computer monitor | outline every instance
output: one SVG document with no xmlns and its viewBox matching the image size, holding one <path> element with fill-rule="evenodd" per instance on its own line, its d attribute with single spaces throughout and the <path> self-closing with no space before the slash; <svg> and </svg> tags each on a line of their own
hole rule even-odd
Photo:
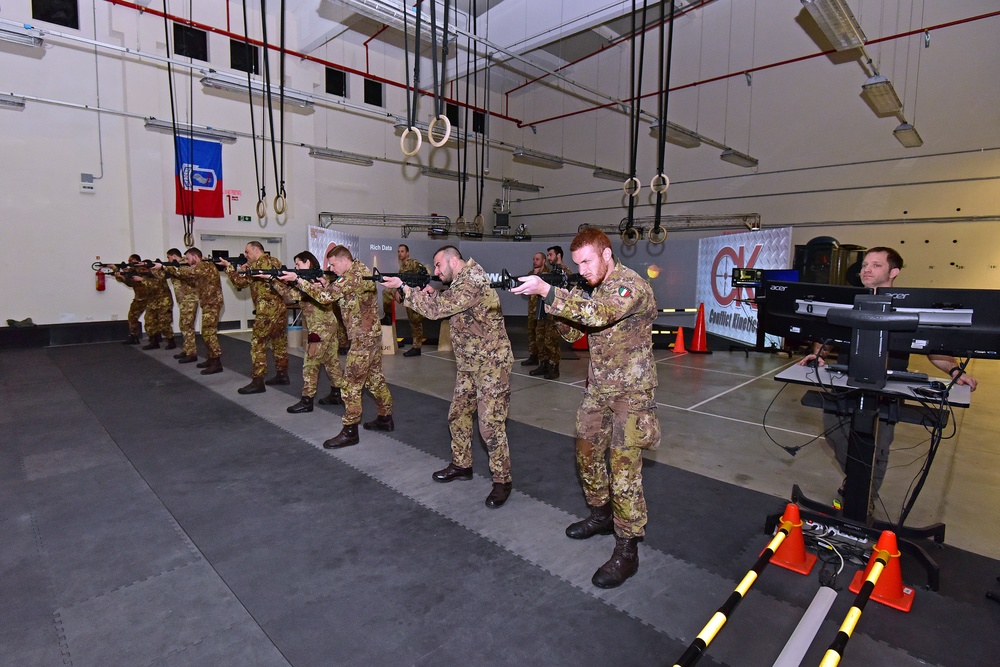
<svg viewBox="0 0 1000 667">
<path fill-rule="evenodd" d="M 893 288 L 880 288 L 877 294 L 891 297 L 893 310 L 897 312 L 916 312 L 919 316 L 919 326 L 912 332 L 900 331 L 890 332 L 889 349 L 895 353 L 924 354 L 937 354 L 966 357 L 1000 359 L 1000 290 L 929 288 Z"/>
<path fill-rule="evenodd" d="M 818 342 L 849 343 L 851 339 L 851 327 L 830 324 L 825 317 L 830 308 L 853 308 L 856 296 L 860 294 L 871 294 L 872 290 L 860 287 L 767 280 L 764 289 L 762 325 L 766 333 L 794 339 Z"/>
</svg>

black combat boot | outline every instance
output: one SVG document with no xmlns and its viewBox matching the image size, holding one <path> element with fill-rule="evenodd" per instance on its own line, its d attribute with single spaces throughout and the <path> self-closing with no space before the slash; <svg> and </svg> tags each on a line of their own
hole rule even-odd
<svg viewBox="0 0 1000 667">
<path fill-rule="evenodd" d="M 596 535 L 604 535 L 613 533 L 613 513 L 610 501 L 604 505 L 590 508 L 590 514 L 586 519 L 572 524 L 566 528 L 566 535 L 573 539 L 586 539 Z"/>
<path fill-rule="evenodd" d="M 124 342 L 123 340 L 123 344 L 128 345 L 137 345 L 140 341 L 138 336 L 130 334 Z"/>
<path fill-rule="evenodd" d="M 553 380 L 558 379 L 560 375 L 559 370 L 559 364 L 550 364 L 549 368 L 544 377 L 548 380 Z"/>
<path fill-rule="evenodd" d="M 335 437 L 324 442 L 323 447 L 327 449 L 338 448 L 354 445 L 360 443 L 358 432 L 357 424 L 351 425 L 344 425 L 341 432 Z"/>
<path fill-rule="evenodd" d="M 465 468 L 459 467 L 451 463 L 445 468 L 432 474 L 433 481 L 445 483 L 458 479 L 461 480 L 471 480 L 473 477 L 473 470 L 471 467 Z"/>
<path fill-rule="evenodd" d="M 212 365 L 212 360 L 211 358 L 207 358 L 206 360 L 197 364 L 196 365 L 197 368 L 207 368 Z"/>
<path fill-rule="evenodd" d="M 510 495 L 512 487 L 512 482 L 502 483 L 498 483 L 494 482 L 490 493 L 485 501 L 485 505 L 490 508 L 499 508 L 506 502 Z"/>
<path fill-rule="evenodd" d="M 221 361 L 221 357 L 215 357 L 207 359 L 206 364 L 207 364 L 201 372 L 202 375 L 208 375 L 220 373 L 224 371 Z M 201 364 L 197 364 L 197 366 L 201 366 Z"/>
<path fill-rule="evenodd" d="M 265 382 L 263 376 L 254 376 L 249 384 L 238 389 L 238 393 L 243 395 L 264 393 L 266 391 Z"/>
<path fill-rule="evenodd" d="M 286 369 L 277 369 L 275 376 L 265 381 L 265 384 L 270 386 L 279 385 L 289 385 L 290 383 L 289 377 Z"/>
<path fill-rule="evenodd" d="M 161 334 L 155 334 L 150 337 L 146 345 L 145 345 L 140 349 L 146 350 L 159 349 L 160 345 L 159 345 L 161 338 Z"/>
<path fill-rule="evenodd" d="M 182 351 L 173 355 L 173 358 L 178 359 L 179 359 L 188 355 L 182 350 Z"/>
<path fill-rule="evenodd" d="M 341 388 L 331 386 L 330 392 L 327 396 L 320 398 L 317 402 L 322 405 L 339 405 L 343 403 L 341 392 Z"/>
<path fill-rule="evenodd" d="M 389 432 L 394 431 L 394 422 L 391 414 L 389 415 L 379 415 L 373 420 L 364 423 L 362 427 L 366 430 L 384 431 Z"/>
<path fill-rule="evenodd" d="M 540 376 L 544 376 L 548 373 L 549 369 L 549 361 L 542 361 L 538 367 L 533 370 L 529 371 L 529 375 L 537 377 Z"/>
<path fill-rule="evenodd" d="M 638 538 L 627 538 L 616 535 L 616 545 L 610 560 L 600 567 L 595 573 L 592 579 L 594 585 L 601 588 L 615 588 L 622 584 L 638 571 L 638 553 L 637 548 Z"/>
<path fill-rule="evenodd" d="M 532 366 L 536 366 L 540 363 L 536 355 L 532 354 L 526 359 L 520 363 L 520 365 L 526 367 Z"/>
<path fill-rule="evenodd" d="M 196 362 L 198 359 L 197 355 L 187 355 L 182 353 L 179 355 L 175 355 L 178 361 L 178 363 L 182 364 Z"/>
<path fill-rule="evenodd" d="M 293 414 L 313 412 L 313 397 L 309 396 L 302 396 L 299 402 L 296 404 L 287 408 L 287 412 Z"/>
<path fill-rule="evenodd" d="M 177 345 L 175 340 L 173 336 L 169 336 L 166 340 L 165 348 L 163 349 L 169 350 L 176 349 Z"/>
<path fill-rule="evenodd" d="M 405 352 L 404 352 L 402 356 L 407 357 L 421 356 L 421 348 L 417 347 L 412 347 Z"/>
</svg>

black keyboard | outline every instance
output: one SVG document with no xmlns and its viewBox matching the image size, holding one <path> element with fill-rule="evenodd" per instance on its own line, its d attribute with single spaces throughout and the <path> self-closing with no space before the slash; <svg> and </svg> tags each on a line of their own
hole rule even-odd
<svg viewBox="0 0 1000 667">
<path fill-rule="evenodd" d="M 913 383 L 926 383 L 930 380 L 926 373 L 897 370 L 887 370 L 887 380 L 896 382 Z M 824 366 L 829 372 L 843 373 L 846 374 L 849 367 L 845 364 L 828 364 Z"/>
</svg>

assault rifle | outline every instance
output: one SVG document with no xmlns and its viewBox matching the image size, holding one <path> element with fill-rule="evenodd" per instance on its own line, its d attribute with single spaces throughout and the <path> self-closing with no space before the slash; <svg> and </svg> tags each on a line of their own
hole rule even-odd
<svg viewBox="0 0 1000 667">
<path fill-rule="evenodd" d="M 384 282 L 384 278 L 389 278 L 394 277 L 400 279 L 404 285 L 410 286 L 411 288 L 422 289 L 428 285 L 431 280 L 439 281 L 438 277 L 432 277 L 427 271 L 425 267 L 421 266 L 421 271 L 413 273 L 381 273 L 378 268 L 373 268 L 373 272 L 371 276 L 363 276 L 364 280 L 370 280 L 378 282 Z"/>
<path fill-rule="evenodd" d="M 140 262 L 134 263 L 123 262 L 115 264 L 96 261 L 92 264 L 91 269 L 109 275 L 120 273 L 125 277 L 131 277 L 146 274 L 157 265 L 179 267 L 187 264 L 180 264 L 175 261 L 171 262 L 162 262 L 158 260 L 145 260 Z"/>
<path fill-rule="evenodd" d="M 553 286 L 568 289 L 578 287 L 589 293 L 592 289 L 582 275 L 577 273 L 570 274 L 561 269 L 554 269 L 551 273 L 532 274 Z M 510 290 L 522 284 L 519 279 L 503 269 L 500 280 L 491 282 L 490 287 L 495 289 Z"/>
<path fill-rule="evenodd" d="M 242 266 L 248 264 L 249 260 L 244 254 L 240 254 L 238 257 L 233 258 L 227 257 L 223 258 L 217 257 L 212 257 L 211 260 L 219 271 L 225 271 L 225 267 L 220 263 L 219 259 L 224 259 L 230 263 L 238 272 Z"/>
<path fill-rule="evenodd" d="M 280 278 L 284 272 L 294 273 L 299 277 L 311 282 L 315 281 L 322 277 L 334 278 L 338 275 L 331 271 L 324 271 L 318 268 L 301 269 L 280 267 L 276 269 L 246 269 L 242 273 L 248 276 L 269 276 L 273 278 Z"/>
</svg>

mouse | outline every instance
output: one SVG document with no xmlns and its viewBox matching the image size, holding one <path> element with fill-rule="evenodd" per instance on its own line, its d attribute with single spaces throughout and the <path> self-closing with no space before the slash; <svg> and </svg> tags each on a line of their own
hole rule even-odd
<svg viewBox="0 0 1000 667">
<path fill-rule="evenodd" d="M 943 391 L 946 389 L 946 385 L 939 381 L 935 380 L 928 383 L 928 388 L 934 391 Z"/>
</svg>

